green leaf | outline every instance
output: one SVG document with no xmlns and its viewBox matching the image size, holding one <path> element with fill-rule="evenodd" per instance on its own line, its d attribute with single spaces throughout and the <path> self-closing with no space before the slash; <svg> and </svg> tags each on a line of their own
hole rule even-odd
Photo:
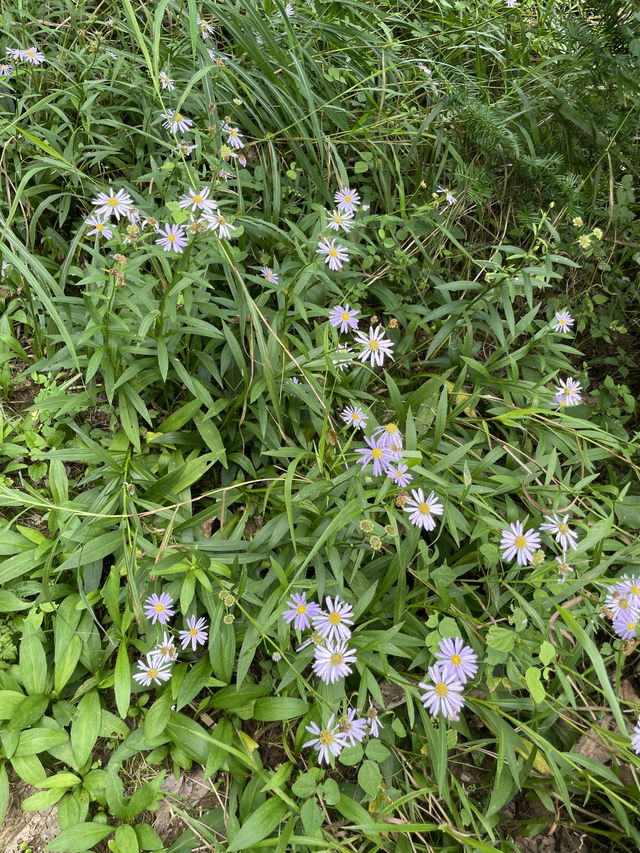
<svg viewBox="0 0 640 853">
<path fill-rule="evenodd" d="M 512 629 L 491 625 L 487 633 L 487 643 L 489 647 L 501 651 L 508 652 L 514 648 L 516 635 Z"/>
<path fill-rule="evenodd" d="M 6 612 L 11 613 L 15 611 L 26 609 L 32 606 L 32 603 L 24 601 L 10 591 L 6 590 L 0 590 L 0 612 L 4 613 Z"/>
<path fill-rule="evenodd" d="M 18 757 L 30 756 L 59 746 L 68 742 L 68 736 L 65 732 L 47 728 L 35 728 L 20 733 L 18 745 L 15 755 Z"/>
<path fill-rule="evenodd" d="M 165 848 L 161 839 L 155 830 L 147 824 L 136 824 L 134 827 L 140 849 L 146 851 L 161 851 Z"/>
<path fill-rule="evenodd" d="M 545 689 L 540 680 L 541 674 L 539 669 L 533 666 L 529 666 L 525 673 L 525 679 L 529 690 L 535 702 L 539 704 L 544 701 L 546 694 Z"/>
<path fill-rule="evenodd" d="M 256 844 L 268 836 L 281 823 L 288 811 L 287 806 L 279 799 L 274 797 L 261 804 L 244 823 L 236 834 L 231 838 L 227 848 L 228 853 L 246 848 Z"/>
<path fill-rule="evenodd" d="M 46 777 L 38 781 L 34 787 L 46 789 L 47 788 L 69 788 L 81 783 L 82 779 L 73 773 L 66 771 L 62 771 L 54 775 Z"/>
<path fill-rule="evenodd" d="M 130 701 L 131 689 L 131 681 L 130 666 L 125 641 L 122 640 L 118 648 L 114 673 L 114 685 L 116 704 L 120 717 L 125 720 L 128 710 Z"/>
<path fill-rule="evenodd" d="M 48 844 L 45 849 L 49 853 L 82 853 L 89 850 L 113 832 L 113 827 L 103 824 L 93 822 L 89 823 L 78 824 L 62 831 L 59 835 Z"/>
<path fill-rule="evenodd" d="M 378 764 L 374 761 L 366 759 L 359 768 L 358 775 L 358 784 L 372 800 L 378 793 L 382 779 L 382 775 Z"/>
<path fill-rule="evenodd" d="M 541 645 L 540 650 L 538 653 L 538 656 L 543 665 L 547 666 L 556 656 L 556 651 L 554 647 L 551 643 L 546 640 L 544 640 Z"/>
<path fill-rule="evenodd" d="M 46 690 L 47 674 L 46 656 L 38 632 L 29 622 L 25 622 L 20 647 L 20 661 L 19 668 L 21 680 L 28 694 L 44 694 Z"/>
<path fill-rule="evenodd" d="M 149 744 L 162 735 L 169 720 L 170 712 L 170 707 L 172 703 L 171 693 L 165 692 L 162 696 L 157 699 L 146 714 L 144 722 L 144 727 L 145 739 Z"/>
<path fill-rule="evenodd" d="M 133 827 L 129 825 L 123 824 L 116 829 L 115 836 L 115 841 L 119 850 L 119 853 L 139 853 L 139 845 L 137 836 Z"/>
<path fill-rule="evenodd" d="M 83 696 L 78 705 L 77 716 L 71 727 L 71 745 L 79 767 L 83 766 L 90 757 L 100 731 L 102 714 L 99 696 L 96 690 L 93 690 Z"/>
<path fill-rule="evenodd" d="M 305 773 L 301 773 L 293 784 L 291 790 L 296 796 L 304 799 L 311 796 L 314 792 L 316 788 L 317 781 L 315 777 L 312 773 L 307 772 Z"/>
<path fill-rule="evenodd" d="M 52 789 L 40 791 L 32 795 L 21 802 L 21 809 L 28 811 L 40 811 L 50 808 L 62 798 L 66 792 L 66 788 L 52 788 Z"/>
<path fill-rule="evenodd" d="M 6 767 L 6 762 L 2 762 L 0 766 L 0 827 L 3 824 L 9 800 L 9 782 Z"/>
<path fill-rule="evenodd" d="M 268 722 L 292 719 L 304 715 L 307 711 L 309 706 L 305 700 L 292 697 L 265 697 L 257 700 L 254 707 L 253 716 L 254 719 L 262 722 Z"/>
</svg>

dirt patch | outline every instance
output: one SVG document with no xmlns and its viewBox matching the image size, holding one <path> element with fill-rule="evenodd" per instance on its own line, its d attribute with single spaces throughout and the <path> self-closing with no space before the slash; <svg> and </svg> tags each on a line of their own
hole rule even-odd
<svg viewBox="0 0 640 853">
<path fill-rule="evenodd" d="M 45 810 L 32 812 L 21 810 L 21 803 L 28 797 L 36 793 L 37 789 L 19 780 L 10 777 L 10 797 L 5 820 L 0 828 L 0 852 L 5 853 L 20 853 L 21 844 L 28 844 L 32 849 L 34 853 L 43 853 L 45 847 L 59 832 L 57 817 L 57 805 Z"/>
</svg>

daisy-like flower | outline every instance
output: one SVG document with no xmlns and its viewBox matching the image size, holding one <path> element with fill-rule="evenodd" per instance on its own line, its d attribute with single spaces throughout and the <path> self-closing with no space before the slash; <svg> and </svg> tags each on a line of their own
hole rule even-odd
<svg viewBox="0 0 640 853">
<path fill-rule="evenodd" d="M 323 645 L 325 641 L 324 637 L 317 631 L 314 630 L 311 636 L 306 640 L 302 644 L 296 648 L 296 652 L 300 652 L 306 648 L 311 645 Z"/>
<path fill-rule="evenodd" d="M 455 675 L 445 675 L 440 666 L 435 665 L 428 668 L 428 675 L 433 683 L 419 683 L 419 687 L 425 691 L 420 698 L 425 708 L 435 717 L 441 712 L 445 718 L 455 721 L 459 720 L 459 713 L 463 708 L 465 700 L 462 694 L 464 686 Z"/>
<path fill-rule="evenodd" d="M 110 50 L 106 52 L 106 56 L 107 56 L 115 60 L 118 58 L 117 54 L 113 51 Z"/>
<path fill-rule="evenodd" d="M 636 637 L 636 629 L 638 622 L 636 616 L 627 616 L 623 614 L 619 614 L 613 621 L 613 627 L 616 634 L 623 640 L 629 640 Z"/>
<path fill-rule="evenodd" d="M 158 622 L 163 625 L 167 624 L 170 618 L 175 612 L 172 607 L 173 600 L 168 594 L 163 592 L 159 597 L 155 592 L 146 599 L 145 604 L 144 614 L 147 619 L 151 620 L 152 624 Z"/>
<path fill-rule="evenodd" d="M 346 424 L 354 427 L 362 429 L 366 426 L 367 421 L 367 417 L 361 408 L 356 406 L 347 406 L 341 413 L 341 417 Z"/>
<path fill-rule="evenodd" d="M 635 621 L 640 617 L 640 609 L 634 603 L 629 596 L 623 593 L 619 588 L 615 587 L 607 596 L 605 600 L 605 607 L 611 612 L 614 619 L 620 618 L 629 619 Z"/>
<path fill-rule="evenodd" d="M 346 642 L 351 636 L 351 631 L 348 626 L 353 624 L 353 607 L 345 602 L 341 602 L 337 596 L 334 600 L 326 596 L 326 605 L 327 611 L 322 611 L 313 618 L 313 626 L 326 642 L 342 640 Z"/>
<path fill-rule="evenodd" d="M 565 582 L 569 574 L 575 570 L 566 562 L 566 552 L 564 552 L 562 556 L 557 556 L 556 559 L 558 563 L 558 577 L 557 581 L 561 584 Z"/>
<path fill-rule="evenodd" d="M 560 520 L 554 512 L 549 521 L 540 526 L 540 530 L 550 532 L 557 542 L 561 545 L 563 552 L 566 552 L 568 549 L 575 550 L 577 546 L 578 537 L 576 532 L 570 528 L 567 522 L 569 515 L 566 515 Z"/>
<path fill-rule="evenodd" d="M 220 169 L 218 173 L 218 177 L 222 180 L 224 181 L 228 181 L 233 178 L 234 178 L 234 174 L 224 169 Z"/>
<path fill-rule="evenodd" d="M 439 644 L 439 650 L 435 656 L 442 671 L 445 676 L 452 676 L 463 684 L 475 676 L 478 670 L 477 655 L 470 646 L 466 645 L 461 637 L 444 638 Z"/>
<path fill-rule="evenodd" d="M 236 227 L 231 224 L 220 212 L 213 214 L 205 214 L 204 218 L 208 224 L 210 229 L 217 232 L 218 237 L 221 238 L 231 239 L 231 231 L 235 231 Z"/>
<path fill-rule="evenodd" d="M 316 253 L 325 256 L 325 261 L 331 270 L 338 271 L 342 269 L 344 262 L 349 263 L 348 253 L 345 247 L 335 244 L 335 238 L 321 238 L 318 244 Z"/>
<path fill-rule="evenodd" d="M 294 8 L 292 4 L 288 3 L 285 6 L 285 13 L 286 17 L 291 18 L 294 14 Z M 276 18 L 281 18 L 282 16 L 281 12 L 276 13 Z"/>
<path fill-rule="evenodd" d="M 340 327 L 340 332 L 347 332 L 351 329 L 357 329 L 358 325 L 357 316 L 359 312 L 355 309 L 350 309 L 348 303 L 343 306 L 339 305 L 332 308 L 329 317 L 329 322 L 332 327 Z"/>
<path fill-rule="evenodd" d="M 267 267 L 261 267 L 261 273 L 262 277 L 266 279 L 270 283 L 275 285 L 279 285 L 279 278 L 278 274 L 274 272 L 271 268 Z"/>
<path fill-rule="evenodd" d="M 555 388 L 556 402 L 560 399 L 565 400 L 568 407 L 580 403 L 582 399 L 581 394 L 581 385 L 579 381 L 570 377 L 565 380 L 559 379 L 559 386 Z"/>
<path fill-rule="evenodd" d="M 379 445 L 395 450 L 402 450 L 403 442 L 401 431 L 395 423 L 391 422 L 385 425 L 380 425 L 374 428 L 372 435 L 377 437 Z"/>
<path fill-rule="evenodd" d="M 86 232 L 88 236 L 97 235 L 108 240 L 112 239 L 113 233 L 109 225 L 109 218 L 104 214 L 100 214 L 96 213 L 85 220 L 85 225 L 89 226 L 92 229 Z"/>
<path fill-rule="evenodd" d="M 189 145 L 185 140 L 181 140 L 174 150 L 185 157 L 188 157 L 197 148 L 197 144 Z"/>
<path fill-rule="evenodd" d="M 4 63 L 0 63 L 0 77 L 3 76 L 9 77 L 14 71 L 14 67 L 10 64 Z"/>
<path fill-rule="evenodd" d="M 209 198 L 210 191 L 210 187 L 203 187 L 195 192 L 188 192 L 179 199 L 179 205 L 181 209 L 191 208 L 191 211 L 202 210 L 209 212 L 217 210 L 218 205 L 214 200 Z"/>
<path fill-rule="evenodd" d="M 639 718 L 633 731 L 633 734 L 631 738 L 631 745 L 635 753 L 640 755 L 640 718 Z"/>
<path fill-rule="evenodd" d="M 159 227 L 157 233 L 161 236 L 154 242 L 159 245 L 167 252 L 173 251 L 177 253 L 182 253 L 188 242 L 185 231 L 181 225 L 165 223 L 164 232 Z"/>
<path fill-rule="evenodd" d="M 332 359 L 332 363 L 340 370 L 345 370 L 352 361 L 352 350 L 347 346 L 341 346 L 336 351 L 336 356 L 338 357 Z"/>
<path fill-rule="evenodd" d="M 149 686 L 153 683 L 159 684 L 171 678 L 171 666 L 170 662 L 163 660 L 159 654 L 150 653 L 146 656 L 146 660 L 140 660 L 138 663 L 139 672 L 133 675 L 134 679 L 144 686 Z"/>
<path fill-rule="evenodd" d="M 555 332 L 567 333 L 574 322 L 574 320 L 566 309 L 555 313 L 556 324 L 552 327 Z"/>
<path fill-rule="evenodd" d="M 214 33 L 214 27 L 210 24 L 199 17 L 198 16 L 196 22 L 201 34 L 202 39 L 205 40 Z"/>
<path fill-rule="evenodd" d="M 306 592 L 292 594 L 290 599 L 287 603 L 287 609 L 282 614 L 285 621 L 290 624 L 293 621 L 295 629 L 301 631 L 311 627 L 312 620 L 321 613 L 321 607 L 316 603 L 306 601 Z"/>
<path fill-rule="evenodd" d="M 502 558 L 510 560 L 517 555 L 517 561 L 519 565 L 526 565 L 531 562 L 535 551 L 540 547 L 540 534 L 536 531 L 530 528 L 525 534 L 522 522 L 518 521 L 510 525 L 510 530 L 503 531 L 499 548 L 503 549 Z"/>
<path fill-rule="evenodd" d="M 509 8 L 514 8 L 517 6 L 518 0 L 504 0 L 505 5 Z"/>
<path fill-rule="evenodd" d="M 32 46 L 24 50 L 20 51 L 20 59 L 26 62 L 36 65 L 41 65 L 45 60 L 44 53 L 36 46 Z"/>
<path fill-rule="evenodd" d="M 185 133 L 190 131 L 193 125 L 193 121 L 185 117 L 182 113 L 171 110 L 169 110 L 165 113 L 161 113 L 161 117 L 165 120 L 164 121 L 162 126 L 169 130 L 174 134 L 178 132 Z"/>
<path fill-rule="evenodd" d="M 175 82 L 169 76 L 166 72 L 160 70 L 159 74 L 159 78 L 162 88 L 171 91 L 175 90 Z"/>
<path fill-rule="evenodd" d="M 164 631 L 162 640 L 150 654 L 156 655 L 163 661 L 176 661 L 178 653 L 174 643 L 174 638 L 166 633 Z"/>
<path fill-rule="evenodd" d="M 227 139 L 228 145 L 236 149 L 242 149 L 244 146 L 239 128 L 235 128 L 225 124 L 223 131 L 228 134 Z"/>
<path fill-rule="evenodd" d="M 364 439 L 369 447 L 356 449 L 356 453 L 362 457 L 356 461 L 364 467 L 370 463 L 373 463 L 373 476 L 382 476 L 385 472 L 392 460 L 391 454 L 390 450 L 373 439 L 365 436 Z"/>
<path fill-rule="evenodd" d="M 325 729 L 320 729 L 318 725 L 314 722 L 304 728 L 315 737 L 303 744 L 303 748 L 312 747 L 318 751 L 318 763 L 321 764 L 324 762 L 328 764 L 331 762 L 331 757 L 337 757 L 347 744 L 346 738 L 339 730 L 337 724 L 334 724 L 335 715 L 332 715 L 329 720 Z"/>
<path fill-rule="evenodd" d="M 379 720 L 378 713 L 374 706 L 371 703 L 367 715 L 367 721 L 370 735 L 373 737 L 379 737 L 379 732 L 383 727 Z"/>
<path fill-rule="evenodd" d="M 431 69 L 427 66 L 422 63 L 419 63 L 417 67 L 426 77 L 431 77 L 433 73 Z"/>
<path fill-rule="evenodd" d="M 346 233 L 350 232 L 353 226 L 353 222 L 354 214 L 343 211 L 335 210 L 330 213 L 327 212 L 328 221 L 327 226 L 330 229 L 337 232 L 341 229 Z"/>
<path fill-rule="evenodd" d="M 336 192 L 334 196 L 334 200 L 337 206 L 338 210 L 354 215 L 361 202 L 361 198 L 357 190 L 347 187 Z"/>
<path fill-rule="evenodd" d="M 315 659 L 312 667 L 315 674 L 328 684 L 332 684 L 351 673 L 352 669 L 348 664 L 356 662 L 355 650 L 347 648 L 347 641 L 339 641 L 334 644 L 329 642 L 325 645 L 315 646 Z"/>
<path fill-rule="evenodd" d="M 113 214 L 118 222 L 121 216 L 126 216 L 133 206 L 133 201 L 131 197 L 125 190 L 121 189 L 116 192 L 111 187 L 108 193 L 101 192 L 91 201 L 96 209 L 96 214 L 108 217 Z"/>
<path fill-rule="evenodd" d="M 342 716 L 338 721 L 338 727 L 341 734 L 343 734 L 348 743 L 353 746 L 357 742 L 361 742 L 367 734 L 367 720 L 364 718 L 356 718 L 356 709 L 349 709 L 346 715 Z"/>
<path fill-rule="evenodd" d="M 355 343 L 361 345 L 362 349 L 358 357 L 363 363 L 370 358 L 371 368 L 375 365 L 382 366 L 385 356 L 393 360 L 393 351 L 394 343 L 385 337 L 385 332 L 382 326 L 378 325 L 374 330 L 371 326 L 368 335 L 360 331 L 356 332 L 354 338 Z"/>
<path fill-rule="evenodd" d="M 395 484 L 402 488 L 408 485 L 409 482 L 412 481 L 413 477 L 408 471 L 408 466 L 401 463 L 397 463 L 390 466 L 387 470 L 387 476 L 393 480 Z"/>
<path fill-rule="evenodd" d="M 453 206 L 457 203 L 457 199 L 449 189 L 444 187 L 438 187 L 438 191 L 445 194 L 446 201 L 449 206 Z"/>
<path fill-rule="evenodd" d="M 183 651 L 191 642 L 192 651 L 196 651 L 197 645 L 204 645 L 207 641 L 208 636 L 207 629 L 207 622 L 203 617 L 197 618 L 194 614 L 187 619 L 187 629 L 179 631 L 179 637 Z"/>
<path fill-rule="evenodd" d="M 7 47 L 6 49 L 6 53 L 9 57 L 11 59 L 18 62 L 21 58 L 22 49 Z"/>
<path fill-rule="evenodd" d="M 623 575 L 620 579 L 616 586 L 620 591 L 622 596 L 626 597 L 632 607 L 636 609 L 640 612 L 640 580 L 634 576 L 630 577 Z"/>
<path fill-rule="evenodd" d="M 438 503 L 438 499 L 433 490 L 426 498 L 421 487 L 415 490 L 411 490 L 412 497 L 405 500 L 403 508 L 405 512 L 410 513 L 409 520 L 411 523 L 428 531 L 434 530 L 436 524 L 434 516 L 443 514 L 444 508 L 442 504 Z"/>
</svg>

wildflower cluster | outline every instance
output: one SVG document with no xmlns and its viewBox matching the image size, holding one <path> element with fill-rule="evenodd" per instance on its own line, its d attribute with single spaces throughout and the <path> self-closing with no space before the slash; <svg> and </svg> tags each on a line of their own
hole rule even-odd
<svg viewBox="0 0 640 853">
<path fill-rule="evenodd" d="M 424 706 L 434 718 L 441 712 L 446 719 L 457 721 L 465 702 L 463 692 L 466 682 L 475 676 L 478 670 L 476 653 L 459 637 L 443 639 L 435 656 L 437 662 L 428 668 L 429 682 L 420 682 L 419 687 L 425 692 L 420 696 Z"/>
<path fill-rule="evenodd" d="M 629 577 L 623 575 L 618 581 L 611 586 L 605 600 L 603 615 L 611 619 L 614 632 L 623 640 L 635 639 L 638 622 L 640 618 L 640 579 L 633 576 Z"/>
<path fill-rule="evenodd" d="M 173 636 L 165 631 L 161 641 L 138 664 L 139 671 L 133 675 L 134 679 L 144 686 L 149 686 L 153 683 L 159 684 L 170 679 L 172 672 L 171 666 L 178 658 L 178 653 Z M 149 596 L 145 601 L 144 612 L 145 617 L 153 624 L 167 625 L 171 617 L 175 615 L 173 607 L 173 598 L 164 592 L 159 595 L 155 593 Z M 197 647 L 206 643 L 208 636 L 206 619 L 192 615 L 187 618 L 187 629 L 178 631 L 178 636 L 183 652 L 191 644 L 192 651 L 196 651 Z"/>
<path fill-rule="evenodd" d="M 573 568 L 567 563 L 567 550 L 576 550 L 578 541 L 578 535 L 569 525 L 569 515 L 564 515 L 561 519 L 556 513 L 552 513 L 548 521 L 540 525 L 538 532 L 532 528 L 525 532 L 523 522 L 519 521 L 510 524 L 510 529 L 503 531 L 500 544 L 503 560 L 513 560 L 515 556 L 518 565 L 538 565 L 537 555 L 543 553 L 539 550 L 541 543 L 541 531 L 550 534 L 562 550 L 562 555 L 555 558 L 558 563 L 558 583 L 563 583 Z"/>
</svg>

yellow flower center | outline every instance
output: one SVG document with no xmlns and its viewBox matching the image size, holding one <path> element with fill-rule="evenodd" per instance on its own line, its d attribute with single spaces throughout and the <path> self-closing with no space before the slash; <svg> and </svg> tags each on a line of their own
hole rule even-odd
<svg viewBox="0 0 640 853">
<path fill-rule="evenodd" d="M 219 225 L 223 225 L 226 224 L 226 219 L 222 216 L 218 216 L 216 220 Z"/>
<path fill-rule="evenodd" d="M 167 240 L 172 243 L 174 242 L 176 238 L 174 234 L 170 234 L 168 235 L 167 236 Z"/>
<path fill-rule="evenodd" d="M 328 746 L 332 744 L 334 740 L 334 735 L 332 731 L 328 730 L 323 730 L 320 734 L 318 738 L 319 742 L 324 746 Z"/>
<path fill-rule="evenodd" d="M 429 514 L 431 513 L 431 509 L 428 503 L 424 502 L 418 505 L 418 511 L 422 514 Z"/>
<path fill-rule="evenodd" d="M 35 52 L 33 50 L 27 49 L 26 52 L 28 56 L 33 57 L 35 56 Z"/>
<path fill-rule="evenodd" d="M 359 420 L 359 416 L 358 413 L 354 412 L 351 414 L 351 418 L 354 422 L 355 421 Z"/>
<path fill-rule="evenodd" d="M 566 406 L 566 402 L 567 401 L 563 400 L 559 402 L 561 407 L 565 407 Z"/>
<path fill-rule="evenodd" d="M 569 531 L 569 526 L 565 523 L 559 523 L 558 526 L 558 530 L 560 534 L 566 535 Z"/>
<path fill-rule="evenodd" d="M 238 132 L 237 130 L 232 128 L 233 129 L 229 129 L 229 133 L 232 137 L 236 138 L 238 134 Z"/>
<path fill-rule="evenodd" d="M 202 195 L 197 194 L 192 197 L 192 202 L 197 204 L 201 204 L 203 201 Z"/>
<path fill-rule="evenodd" d="M 568 396 L 572 393 L 572 389 L 570 387 L 566 387 L 563 389 L 563 393 L 567 396 Z"/>
<path fill-rule="evenodd" d="M 640 588 L 637 586 L 635 585 L 630 588 L 630 593 L 634 595 L 636 595 L 640 594 Z"/>
<path fill-rule="evenodd" d="M 446 684 L 442 682 L 438 682 L 435 686 L 435 691 L 437 696 L 441 698 L 445 697 L 449 693 L 449 689 Z"/>
<path fill-rule="evenodd" d="M 625 610 L 630 608 L 630 606 L 627 599 L 626 598 L 622 598 L 619 602 L 619 608 L 621 609 L 625 609 Z"/>
<path fill-rule="evenodd" d="M 399 479 L 400 478 L 403 476 L 403 472 L 399 469 L 397 470 L 396 471 L 396 475 Z"/>
<path fill-rule="evenodd" d="M 451 663 L 456 666 L 460 665 L 462 661 L 460 655 L 456 654 L 453 654 L 451 658 Z"/>
<path fill-rule="evenodd" d="M 110 197 L 108 200 L 107 204 L 112 207 L 117 207 L 119 204 L 119 200 L 115 197 Z"/>
<path fill-rule="evenodd" d="M 353 198 L 349 195 L 347 195 L 344 197 L 344 201 L 347 203 L 351 203 L 352 199 Z"/>
<path fill-rule="evenodd" d="M 343 655 L 337 652 L 331 655 L 330 662 L 332 666 L 337 666 L 341 664 L 343 660 Z"/>
<path fill-rule="evenodd" d="M 175 113 L 174 116 L 174 122 L 181 122 L 183 117 L 182 116 L 180 113 Z"/>
<path fill-rule="evenodd" d="M 159 613 L 163 612 L 164 609 L 164 605 L 160 603 L 158 603 L 157 605 L 156 603 L 155 610 L 158 614 Z"/>
<path fill-rule="evenodd" d="M 341 216 L 338 214 L 337 214 L 333 216 L 333 221 L 337 224 L 342 224 L 343 220 L 342 216 Z"/>
<path fill-rule="evenodd" d="M 561 318 L 559 321 L 560 324 L 562 325 L 566 324 L 566 320 L 565 318 Z"/>
<path fill-rule="evenodd" d="M 95 226 L 97 231 L 102 232 L 104 229 L 104 225 L 99 223 L 98 222 Z"/>
<path fill-rule="evenodd" d="M 193 638 L 194 637 L 196 637 L 198 633 L 198 628 L 197 630 L 194 626 L 193 628 L 189 629 L 189 636 Z"/>
<path fill-rule="evenodd" d="M 374 459 L 378 459 L 382 457 L 383 453 L 382 449 L 378 448 L 374 448 L 372 451 L 372 458 Z"/>
<path fill-rule="evenodd" d="M 154 679 L 158 677 L 158 671 L 156 668 L 152 668 L 148 670 L 148 677 L 152 679 Z"/>
<path fill-rule="evenodd" d="M 330 248 L 328 254 L 333 257 L 337 257 L 337 249 L 333 248 Z"/>
<path fill-rule="evenodd" d="M 369 346 L 370 350 L 375 351 L 378 349 L 378 341 L 376 340 L 370 340 L 369 342 Z"/>
<path fill-rule="evenodd" d="M 350 317 L 349 313 L 345 312 L 343 312 L 341 316 L 342 320 L 347 321 L 351 318 Z"/>
<path fill-rule="evenodd" d="M 334 611 L 329 614 L 328 619 L 331 625 L 336 626 L 341 623 L 342 619 L 341 618 L 341 614 L 336 611 Z"/>
<path fill-rule="evenodd" d="M 633 631 L 635 627 L 635 625 L 632 621 L 627 624 L 627 628 L 629 631 Z"/>
<path fill-rule="evenodd" d="M 306 613 L 306 609 L 307 609 L 306 605 L 302 604 L 299 604 L 297 608 L 297 613 L 302 615 Z"/>
<path fill-rule="evenodd" d="M 385 426 L 385 430 L 387 434 L 391 435 L 397 432 L 398 432 L 398 427 L 394 423 L 390 423 Z"/>
<path fill-rule="evenodd" d="M 518 536 L 515 540 L 515 545 L 517 549 L 523 549 L 527 547 L 527 541 L 525 536 Z"/>
</svg>

